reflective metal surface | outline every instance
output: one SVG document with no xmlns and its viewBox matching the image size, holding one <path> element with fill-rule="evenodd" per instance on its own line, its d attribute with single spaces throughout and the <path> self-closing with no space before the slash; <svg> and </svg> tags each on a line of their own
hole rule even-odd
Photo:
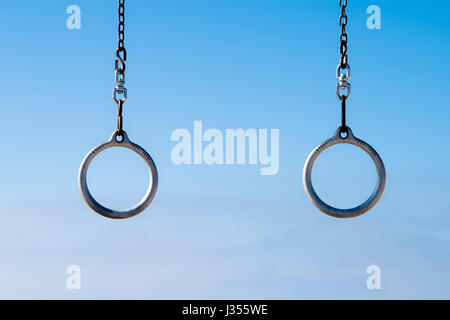
<svg viewBox="0 0 450 320">
<path fill-rule="evenodd" d="M 339 218 L 347 218 L 356 217 L 365 213 L 374 207 L 381 197 L 384 190 L 386 179 L 385 167 L 379 155 L 370 145 L 354 136 L 350 128 L 346 127 L 347 133 L 347 137 L 341 137 L 342 132 L 341 128 L 338 129 L 333 137 L 327 140 L 315 148 L 309 156 L 305 164 L 303 172 L 303 182 L 306 193 L 316 207 L 323 212 L 331 216 Z M 341 143 L 345 143 L 354 145 L 364 150 L 371 157 L 375 164 L 378 176 L 377 183 L 373 192 L 369 198 L 365 202 L 358 206 L 350 209 L 338 209 L 327 204 L 319 198 L 313 187 L 311 179 L 311 175 L 315 160 L 316 160 L 323 151 L 332 146 Z"/>
<path fill-rule="evenodd" d="M 79 186 L 84 199 L 91 208 L 96 212 L 106 217 L 114 219 L 123 219 L 132 217 L 140 213 L 148 207 L 155 196 L 158 184 L 158 175 L 156 167 L 150 155 L 142 148 L 138 145 L 130 141 L 125 131 L 122 131 L 121 135 L 116 130 L 112 135 L 109 141 L 98 146 L 93 149 L 89 153 L 84 159 L 80 167 L 79 174 Z M 89 166 L 92 160 L 102 151 L 114 147 L 122 147 L 130 149 L 134 151 L 144 159 L 150 171 L 150 181 L 148 189 L 142 200 L 136 205 L 126 210 L 120 211 L 107 208 L 98 203 L 93 197 L 88 189 L 87 180 L 87 174 Z M 122 140 L 118 141 L 117 138 L 122 136 Z"/>
</svg>

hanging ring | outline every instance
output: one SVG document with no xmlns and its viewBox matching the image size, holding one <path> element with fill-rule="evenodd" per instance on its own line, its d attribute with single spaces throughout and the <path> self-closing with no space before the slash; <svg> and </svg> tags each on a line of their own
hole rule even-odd
<svg viewBox="0 0 450 320">
<path fill-rule="evenodd" d="M 383 194 L 386 178 L 385 168 L 381 158 L 378 154 L 370 145 L 354 136 L 352 130 L 348 127 L 344 128 L 340 127 L 332 138 L 327 140 L 315 148 L 309 156 L 305 164 L 303 172 L 303 182 L 306 193 L 315 206 L 324 213 L 337 218 L 349 218 L 356 217 L 365 213 L 375 206 Z M 340 143 L 345 143 L 354 145 L 364 150 L 372 159 L 376 167 L 378 177 L 376 186 L 372 194 L 365 202 L 358 206 L 350 209 L 338 209 L 327 204 L 319 198 L 312 185 L 311 176 L 313 166 L 315 161 L 323 151 L 332 146 Z M 346 133 L 346 137 L 342 137 L 342 133 Z"/>
<path fill-rule="evenodd" d="M 84 159 L 80 167 L 79 174 L 79 187 L 83 197 L 91 209 L 103 216 L 114 219 L 124 219 L 132 217 L 144 211 L 151 203 L 156 193 L 158 184 L 158 176 L 157 169 L 151 157 L 143 148 L 129 140 L 125 131 L 120 132 L 116 131 L 111 136 L 110 140 L 92 149 Z M 107 208 L 98 203 L 93 197 L 88 189 L 87 180 L 87 171 L 92 160 L 101 152 L 111 147 L 124 147 L 135 151 L 146 163 L 150 172 L 150 183 L 147 192 L 141 201 L 136 205 L 124 211 L 119 211 Z M 117 137 L 122 137 L 122 140 L 118 141 Z"/>
</svg>

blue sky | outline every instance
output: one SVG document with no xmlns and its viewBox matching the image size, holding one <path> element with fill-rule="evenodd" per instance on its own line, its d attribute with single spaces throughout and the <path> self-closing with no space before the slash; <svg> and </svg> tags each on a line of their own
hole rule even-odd
<svg viewBox="0 0 450 320">
<path fill-rule="evenodd" d="M 117 22 L 116 1 L 78 1 L 16 1 L 4 3 L 1 13 L 2 65 L 2 148 L 0 152 L 0 298 L 134 298 L 138 299 L 205 298 L 328 298 L 388 299 L 393 298 L 450 298 L 450 198 L 449 139 L 450 13 L 449 1 L 433 1 L 424 6 L 422 1 L 349 1 L 349 59 L 352 69 L 352 95 L 348 107 L 348 122 L 356 136 L 370 143 L 384 159 L 388 181 L 383 198 L 371 212 L 354 220 L 337 220 L 321 213 L 308 201 L 301 184 L 302 165 L 313 147 L 332 135 L 339 125 L 340 107 L 335 95 L 335 69 L 338 62 L 338 1 L 266 1 L 210 1 L 202 0 L 126 1 L 127 84 L 129 99 L 124 107 L 125 127 L 131 139 L 148 150 L 158 166 L 160 183 L 157 195 L 149 210 L 127 221 L 111 221 L 92 212 L 82 200 L 77 183 L 78 168 L 85 154 L 94 146 L 108 139 L 114 129 L 116 108 L 111 100 Z M 280 170 L 276 176 L 260 176 L 258 166 L 175 166 L 171 161 L 171 133 L 178 128 L 193 130 L 194 120 L 202 120 L 205 128 L 260 128 L 280 130 Z M 343 206 L 355 205 L 369 196 L 376 178 L 370 159 L 361 151 L 346 145 L 326 151 L 316 163 L 314 180 L 318 193 L 332 204 Z M 127 150 L 109 150 L 93 161 L 88 182 L 94 195 L 107 206 L 123 207 L 135 203 L 145 192 L 147 180 L 145 165 Z M 82 291 L 71 291 L 66 288 L 66 267 L 75 264 L 82 268 Z M 366 267 L 379 264 L 382 273 L 381 290 L 371 291 L 366 288 Z M 72 4 L 81 6 L 82 30 L 66 29 L 66 8 Z M 382 30 L 368 30 L 366 8 L 374 3 L 381 8 Z"/>
</svg>

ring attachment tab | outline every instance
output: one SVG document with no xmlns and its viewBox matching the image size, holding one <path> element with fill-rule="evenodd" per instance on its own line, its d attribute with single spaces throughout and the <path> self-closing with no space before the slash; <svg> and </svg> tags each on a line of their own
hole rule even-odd
<svg viewBox="0 0 450 320">
<path fill-rule="evenodd" d="M 315 148 L 308 157 L 303 170 L 303 184 L 307 195 L 316 207 L 323 212 L 328 215 L 339 218 L 349 218 L 356 217 L 365 213 L 374 207 L 381 197 L 384 190 L 386 179 L 385 167 L 381 158 L 375 150 L 370 145 L 354 136 L 352 130 L 348 127 L 344 128 L 340 127 L 332 138 L 327 140 Z M 358 206 L 350 209 L 338 209 L 327 204 L 318 196 L 313 187 L 311 178 L 314 162 L 323 151 L 332 146 L 340 143 L 345 143 L 354 145 L 364 150 L 373 159 L 377 172 L 377 183 L 373 192 L 369 198 L 365 202 Z M 346 137 L 342 137 L 342 133 L 346 133 Z"/>
<path fill-rule="evenodd" d="M 114 219 L 124 219 L 132 217 L 144 211 L 151 203 L 156 193 L 158 184 L 158 176 L 157 169 L 152 158 L 143 148 L 129 140 L 125 131 L 119 132 L 115 131 L 109 140 L 91 150 L 84 159 L 79 170 L 79 187 L 83 197 L 91 209 L 103 216 Z M 98 203 L 94 198 L 90 192 L 87 183 L 87 174 L 90 163 L 100 152 L 113 147 L 122 147 L 130 149 L 137 153 L 146 163 L 150 172 L 150 183 L 146 193 L 141 201 L 136 205 L 124 211 L 120 211 L 107 208 Z M 123 138 L 120 140 L 116 139 L 119 137 Z"/>
</svg>

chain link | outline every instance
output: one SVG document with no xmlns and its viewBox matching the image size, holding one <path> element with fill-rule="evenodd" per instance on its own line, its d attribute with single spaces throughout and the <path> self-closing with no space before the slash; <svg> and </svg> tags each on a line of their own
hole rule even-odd
<svg viewBox="0 0 450 320">
<path fill-rule="evenodd" d="M 125 71 L 126 67 L 125 63 L 127 54 L 126 50 L 124 46 L 124 42 L 125 34 L 124 36 L 125 26 L 125 0 L 118 0 L 118 47 L 116 51 L 115 70 L 115 80 L 116 86 L 113 90 L 113 101 L 117 104 L 118 108 L 118 112 L 117 131 L 119 136 L 122 136 L 123 129 L 122 108 L 127 99 L 127 90 L 124 85 L 125 85 Z"/>
</svg>

